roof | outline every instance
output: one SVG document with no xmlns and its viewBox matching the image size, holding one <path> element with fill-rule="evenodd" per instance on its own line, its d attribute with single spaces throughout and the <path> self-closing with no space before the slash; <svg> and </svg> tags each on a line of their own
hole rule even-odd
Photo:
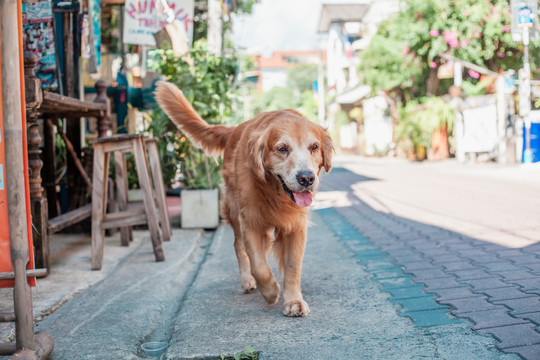
<svg viewBox="0 0 540 360">
<path fill-rule="evenodd" d="M 328 32 L 332 23 L 337 22 L 354 22 L 361 21 L 367 12 L 370 6 L 369 4 L 323 4 L 317 32 L 322 33 Z"/>
<path fill-rule="evenodd" d="M 298 51 L 292 50 L 290 51 L 277 51 L 273 52 L 271 57 L 257 57 L 257 59 L 259 69 L 283 69 L 293 67 L 301 63 L 316 63 L 322 55 L 323 64 L 326 64 L 326 51 L 312 50 Z"/>
<path fill-rule="evenodd" d="M 353 104 L 370 94 L 371 90 L 370 86 L 365 85 L 361 85 L 337 96 L 335 101 L 340 104 Z"/>
</svg>

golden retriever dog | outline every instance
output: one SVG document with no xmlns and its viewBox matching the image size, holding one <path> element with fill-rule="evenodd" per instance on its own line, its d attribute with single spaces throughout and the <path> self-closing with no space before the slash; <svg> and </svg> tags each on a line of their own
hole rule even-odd
<svg viewBox="0 0 540 360">
<path fill-rule="evenodd" d="M 334 149 L 331 138 L 325 129 L 309 121 L 294 110 L 281 110 L 262 113 L 254 118 L 235 127 L 223 125 L 210 125 L 199 116 L 180 90 L 173 83 L 159 82 L 154 94 L 159 104 L 169 117 L 190 140 L 207 154 L 213 156 L 223 155 L 223 174 L 225 186 L 221 207 L 222 215 L 233 227 L 235 238 L 234 242 L 242 288 L 247 292 L 257 288 L 269 304 L 276 304 L 280 294 L 280 288 L 266 259 L 271 250 L 278 260 L 283 279 L 284 314 L 288 316 L 307 316 L 309 308 L 302 295 L 300 281 L 303 255 L 306 242 L 308 207 L 319 184 L 319 177 L 323 168 L 329 173 L 331 166 L 331 160 Z"/>
</svg>

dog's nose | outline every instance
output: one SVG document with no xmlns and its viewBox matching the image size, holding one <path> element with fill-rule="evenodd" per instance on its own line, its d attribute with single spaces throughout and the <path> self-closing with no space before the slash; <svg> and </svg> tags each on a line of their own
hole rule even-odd
<svg viewBox="0 0 540 360">
<path fill-rule="evenodd" d="M 300 171 L 296 176 L 298 183 L 303 187 L 308 187 L 312 185 L 314 183 L 315 179 L 315 175 L 310 171 Z"/>
</svg>

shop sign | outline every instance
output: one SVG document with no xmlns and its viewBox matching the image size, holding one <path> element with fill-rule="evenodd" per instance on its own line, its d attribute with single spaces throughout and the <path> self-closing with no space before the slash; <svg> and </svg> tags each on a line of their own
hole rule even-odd
<svg viewBox="0 0 540 360">
<path fill-rule="evenodd" d="M 193 35 L 193 26 L 194 0 L 125 0 L 124 29 L 124 42 L 128 44 L 155 46 L 155 40 L 153 34 L 161 29 L 176 19 L 180 21 L 184 24 L 188 39 L 189 44 L 191 44 Z"/>
</svg>

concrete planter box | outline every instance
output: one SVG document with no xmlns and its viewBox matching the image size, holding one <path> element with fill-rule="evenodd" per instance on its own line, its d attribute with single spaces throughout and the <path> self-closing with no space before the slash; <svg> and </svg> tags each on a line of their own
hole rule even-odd
<svg viewBox="0 0 540 360">
<path fill-rule="evenodd" d="M 182 228 L 205 228 L 210 229 L 217 228 L 219 224 L 219 192 L 217 188 L 212 190 L 182 190 L 181 195 L 181 220 Z"/>
</svg>

